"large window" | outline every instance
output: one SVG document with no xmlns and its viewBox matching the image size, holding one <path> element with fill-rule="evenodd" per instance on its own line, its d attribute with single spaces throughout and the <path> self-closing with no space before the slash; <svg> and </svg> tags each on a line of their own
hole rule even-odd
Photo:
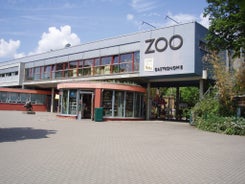
<svg viewBox="0 0 245 184">
<path fill-rule="evenodd" d="M 29 100 L 31 99 L 31 94 L 20 93 L 20 97 L 21 103 L 25 103 Z"/>
<path fill-rule="evenodd" d="M 113 117 L 117 118 L 126 117 L 132 118 L 137 117 L 141 118 L 144 116 L 144 112 L 143 93 L 132 92 L 126 91 L 106 90 L 103 93 L 102 105 L 103 105 L 104 112 L 104 116 L 107 117 Z"/>
<path fill-rule="evenodd" d="M 41 67 L 35 67 L 34 70 L 34 80 L 40 80 L 41 78 Z"/>
<path fill-rule="evenodd" d="M 111 72 L 111 63 L 112 57 L 111 56 L 109 57 L 103 57 L 101 60 L 101 66 L 102 64 L 101 69 L 101 74 L 106 74 L 104 75 L 112 73 Z"/>
<path fill-rule="evenodd" d="M 65 114 L 76 115 L 77 113 L 77 90 L 73 90 L 65 89 L 61 92 L 60 104 L 61 110 L 61 114 Z"/>
<path fill-rule="evenodd" d="M 69 63 L 63 63 L 64 72 L 64 76 L 63 77 L 67 78 L 71 76 L 72 75 L 69 75 L 70 70 L 69 69 Z"/>
<path fill-rule="evenodd" d="M 138 51 L 134 53 L 134 67 L 133 71 L 139 71 L 140 55 L 140 52 Z"/>
<path fill-rule="evenodd" d="M 42 79 L 50 79 L 51 78 L 51 74 L 52 66 L 50 65 L 46 66 L 43 67 Z"/>
<path fill-rule="evenodd" d="M 52 69 L 51 73 L 52 79 L 55 79 L 56 71 L 56 65 L 52 65 L 52 67 L 51 71 Z"/>
<path fill-rule="evenodd" d="M 20 101 L 19 97 L 19 93 L 11 92 L 9 92 L 8 95 L 8 103 L 18 103 Z"/>
<path fill-rule="evenodd" d="M 133 117 L 134 115 L 134 93 L 132 92 L 127 92 L 126 95 L 126 104 L 125 117 Z"/>
<path fill-rule="evenodd" d="M 4 103 L 8 101 L 8 93 L 6 92 L 0 92 L 0 102 Z"/>
<path fill-rule="evenodd" d="M 78 75 L 81 76 L 88 76 L 93 75 L 93 63 L 94 63 L 93 59 L 86 59 L 88 60 L 83 60 L 79 61 L 78 70 Z"/>
<path fill-rule="evenodd" d="M 120 72 L 123 73 L 127 73 L 132 71 L 133 61 L 132 56 L 134 55 L 131 53 L 127 54 L 122 54 L 120 57 Z"/>
<path fill-rule="evenodd" d="M 112 73 L 120 73 L 120 68 L 119 59 L 119 55 L 117 55 L 113 57 Z"/>
<path fill-rule="evenodd" d="M 77 67 L 77 63 L 79 62 L 75 61 L 73 61 L 69 63 L 69 71 L 68 76 L 71 77 L 77 77 L 77 70 L 78 72 Z"/>
<path fill-rule="evenodd" d="M 25 71 L 25 80 L 33 80 L 33 68 L 27 68 Z"/>
<path fill-rule="evenodd" d="M 77 114 L 77 102 L 76 104 L 77 98 L 77 90 L 69 90 L 69 110 L 68 114 L 72 114 L 75 115 Z"/>
<path fill-rule="evenodd" d="M 143 94 L 137 93 L 135 93 L 134 100 L 134 116 L 137 117 L 142 117 L 144 114 L 144 98 Z"/>
<path fill-rule="evenodd" d="M 126 94 L 122 91 L 115 91 L 115 95 L 114 106 L 114 117 L 124 117 L 124 94 Z"/>
<path fill-rule="evenodd" d="M 46 96 L 45 95 L 37 94 L 32 94 L 31 96 L 31 100 L 32 104 L 45 104 L 46 102 L 45 103 L 46 99 Z"/>
<path fill-rule="evenodd" d="M 137 72 L 139 71 L 139 67 L 140 57 L 139 51 L 134 52 L 121 54 L 88 59 L 71 61 L 70 62 L 58 63 L 53 65 L 41 66 L 26 69 L 25 80 L 38 80 L 57 79 L 62 78 L 81 77 L 85 77 L 92 76 L 117 74 Z"/>
<path fill-rule="evenodd" d="M 61 113 L 64 114 L 68 114 L 68 107 L 69 101 L 68 94 L 68 90 L 63 90 L 62 94 L 61 103 Z"/>
<path fill-rule="evenodd" d="M 94 74 L 97 75 L 101 75 L 101 62 L 100 58 L 97 58 L 95 59 L 95 63 L 94 66 L 95 64 L 94 69 Z"/>
<path fill-rule="evenodd" d="M 24 104 L 28 101 L 30 100 L 32 103 L 33 104 L 37 104 L 42 105 L 46 104 L 46 99 L 47 95 L 41 94 L 32 94 L 28 93 L 10 92 L 0 92 L 0 102 L 3 103 L 19 103 Z"/>
<path fill-rule="evenodd" d="M 63 63 L 58 63 L 60 64 L 56 64 L 55 77 L 55 78 L 59 78 L 63 77 L 63 72 L 64 74 L 63 67 Z"/>
<path fill-rule="evenodd" d="M 83 76 L 83 71 L 84 61 L 82 60 L 80 61 L 78 61 L 78 75 L 79 77 Z"/>
<path fill-rule="evenodd" d="M 104 115 L 107 116 L 111 117 L 112 115 L 112 109 L 113 95 L 113 91 L 111 90 L 107 90 L 109 91 L 104 91 L 103 94 L 103 101 L 102 105 L 104 109 Z"/>
<path fill-rule="evenodd" d="M 93 74 L 92 69 L 93 71 L 93 60 L 91 59 L 87 59 L 89 60 L 84 60 L 83 73 L 84 76 L 89 76 Z"/>
</svg>

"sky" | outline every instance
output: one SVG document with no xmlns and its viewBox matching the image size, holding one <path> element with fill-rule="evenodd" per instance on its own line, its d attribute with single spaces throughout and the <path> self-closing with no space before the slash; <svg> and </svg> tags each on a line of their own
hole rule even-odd
<svg viewBox="0 0 245 184">
<path fill-rule="evenodd" d="M 73 46 L 85 43 L 132 33 L 168 26 L 180 23 L 184 23 L 194 21 L 198 22 L 208 28 L 208 18 L 204 18 L 202 15 L 204 9 L 207 5 L 206 0 L 115 0 L 0 0 L 0 61 L 6 61 L 26 56 L 63 48 L 68 44 Z"/>
</svg>

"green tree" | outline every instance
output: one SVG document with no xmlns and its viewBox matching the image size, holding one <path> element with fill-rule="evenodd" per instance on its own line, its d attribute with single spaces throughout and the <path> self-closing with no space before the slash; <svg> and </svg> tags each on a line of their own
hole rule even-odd
<svg viewBox="0 0 245 184">
<path fill-rule="evenodd" d="M 243 62 L 240 62 L 238 67 L 234 70 L 230 67 L 228 71 L 226 67 L 225 61 L 221 61 L 219 57 L 218 59 L 217 53 L 222 50 L 227 50 L 228 52 L 229 66 L 231 66 L 231 56 L 236 57 L 240 57 L 244 54 L 245 42 L 245 18 L 244 0 L 207 0 L 209 6 L 204 9 L 204 16 L 209 16 L 210 23 L 209 32 L 207 36 L 207 42 L 209 49 L 213 52 L 209 53 L 209 61 L 213 68 L 213 72 L 216 83 L 215 86 L 218 92 L 221 105 L 223 109 L 223 113 L 232 112 L 233 100 L 234 97 L 239 94 L 244 94 L 245 90 L 245 66 Z"/>
<path fill-rule="evenodd" d="M 181 96 L 180 101 L 182 103 L 187 103 L 189 107 L 192 107 L 198 102 L 199 98 L 199 89 L 196 87 L 180 87 L 180 98 Z M 169 96 L 175 96 L 176 94 L 176 88 L 168 88 L 165 93 L 164 95 Z"/>
<path fill-rule="evenodd" d="M 196 87 L 181 87 L 180 90 L 181 98 L 181 102 L 187 103 L 189 107 L 192 107 L 198 102 L 199 98 L 199 89 Z"/>
<path fill-rule="evenodd" d="M 209 16 L 210 23 L 209 32 L 207 38 L 207 42 L 210 49 L 214 49 L 218 51 L 221 50 L 226 50 L 231 51 L 232 49 L 235 53 L 234 57 L 235 56 L 239 56 L 241 49 L 245 49 L 245 18 L 244 1 L 240 0 L 207 0 L 209 6 L 204 9 L 204 16 Z"/>
</svg>

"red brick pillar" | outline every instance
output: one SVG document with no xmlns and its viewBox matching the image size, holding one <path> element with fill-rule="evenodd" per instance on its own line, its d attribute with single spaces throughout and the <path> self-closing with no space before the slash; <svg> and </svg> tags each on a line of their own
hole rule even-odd
<svg viewBox="0 0 245 184">
<path fill-rule="evenodd" d="M 95 91 L 95 108 L 101 107 L 102 100 L 102 96 L 101 89 L 100 88 L 96 88 Z"/>
</svg>

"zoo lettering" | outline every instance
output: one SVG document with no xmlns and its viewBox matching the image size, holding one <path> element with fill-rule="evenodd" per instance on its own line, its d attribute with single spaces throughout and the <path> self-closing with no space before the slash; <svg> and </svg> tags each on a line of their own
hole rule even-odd
<svg viewBox="0 0 245 184">
<path fill-rule="evenodd" d="M 169 43 L 169 47 L 173 50 L 177 50 L 181 48 L 183 44 L 183 40 L 182 36 L 178 35 L 173 35 L 170 39 L 168 43 L 168 40 L 164 37 L 160 37 L 156 39 L 151 39 L 145 40 L 145 44 L 146 42 L 148 45 L 147 50 L 146 48 L 145 54 L 148 54 L 155 53 L 155 51 L 160 52 L 164 52 L 167 48 Z M 175 45 L 173 44 L 175 39 L 179 40 L 177 45 Z M 160 45 L 160 46 L 158 45 L 162 42 L 164 43 Z"/>
</svg>

